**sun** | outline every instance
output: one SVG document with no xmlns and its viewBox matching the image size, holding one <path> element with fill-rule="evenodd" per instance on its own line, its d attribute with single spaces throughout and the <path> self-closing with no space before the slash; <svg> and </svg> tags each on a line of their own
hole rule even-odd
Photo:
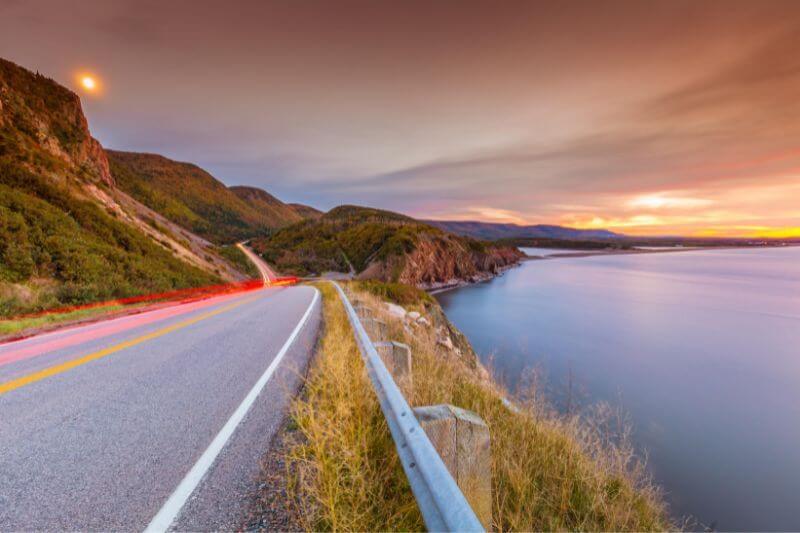
<svg viewBox="0 0 800 533">
<path fill-rule="evenodd" d="M 104 87 L 102 81 L 95 73 L 88 69 L 86 70 L 81 70 L 74 72 L 74 80 L 78 89 L 85 95 L 100 96 L 104 93 Z"/>
<path fill-rule="evenodd" d="M 83 76 L 80 81 L 82 86 L 87 90 L 92 91 L 96 90 L 97 84 L 94 78 L 90 76 Z"/>
</svg>

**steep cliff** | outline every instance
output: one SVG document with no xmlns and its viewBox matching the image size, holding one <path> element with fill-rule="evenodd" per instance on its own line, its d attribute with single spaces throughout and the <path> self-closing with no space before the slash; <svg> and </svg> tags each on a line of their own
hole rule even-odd
<svg viewBox="0 0 800 533">
<path fill-rule="evenodd" d="M 105 152 L 91 135 L 78 96 L 52 80 L 0 58 L 0 316 L 64 305 L 219 282 L 221 278 L 235 279 L 242 276 L 224 260 L 208 250 L 188 244 L 187 235 L 176 233 L 163 218 L 118 190 L 111 174 Z"/>
<path fill-rule="evenodd" d="M 29 170 L 47 173 L 49 177 L 59 180 L 64 179 L 64 171 L 68 171 L 77 178 L 106 186 L 113 186 L 108 162 L 100 143 L 91 136 L 78 96 L 55 82 L 39 74 L 34 74 L 8 61 L 0 59 L 0 128 L 0 153 L 7 162 L 13 162 Z"/>
</svg>

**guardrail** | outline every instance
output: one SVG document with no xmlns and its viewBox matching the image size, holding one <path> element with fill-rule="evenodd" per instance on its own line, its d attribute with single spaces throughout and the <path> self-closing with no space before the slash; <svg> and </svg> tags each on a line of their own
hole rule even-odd
<svg viewBox="0 0 800 533">
<path fill-rule="evenodd" d="M 338 283 L 331 282 L 337 290 L 345 308 L 364 362 L 395 443 L 400 460 L 428 530 L 433 531 L 483 531 L 484 528 L 420 424 L 411 408 L 383 362 L 348 298 Z"/>
</svg>

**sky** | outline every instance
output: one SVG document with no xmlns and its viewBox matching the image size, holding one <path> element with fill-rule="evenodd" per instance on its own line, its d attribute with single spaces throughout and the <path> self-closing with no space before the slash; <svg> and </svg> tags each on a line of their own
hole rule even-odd
<svg viewBox="0 0 800 533">
<path fill-rule="evenodd" d="M 227 184 L 258 185 L 281 198 L 327 209 L 345 203 L 385 208 L 424 218 L 564 225 L 646 235 L 751 236 L 800 236 L 800 1 L 523 1 L 337 1 L 72 0 L 0 0 L 0 56 L 53 78 L 80 93 L 93 135 L 109 148 L 160 153 L 174 159 L 196 163 Z M 79 74 L 93 75 L 99 84 L 93 92 L 80 86 Z"/>
</svg>

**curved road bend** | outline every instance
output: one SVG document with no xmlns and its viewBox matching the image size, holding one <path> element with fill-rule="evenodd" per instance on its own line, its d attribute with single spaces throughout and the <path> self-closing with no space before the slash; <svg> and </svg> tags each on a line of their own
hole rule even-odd
<svg viewBox="0 0 800 533">
<path fill-rule="evenodd" d="M 276 273 L 270 268 L 268 264 L 257 255 L 248 247 L 243 243 L 237 243 L 236 245 L 248 258 L 252 262 L 253 262 L 259 271 L 265 283 L 268 283 L 277 277 Z"/>
<path fill-rule="evenodd" d="M 0 530 L 139 530 L 172 527 L 182 530 L 227 530 L 239 527 L 259 472 L 259 464 L 279 426 L 313 348 L 320 319 L 319 294 L 311 287 L 272 288 L 221 297 L 49 333 L 0 346 Z"/>
</svg>

